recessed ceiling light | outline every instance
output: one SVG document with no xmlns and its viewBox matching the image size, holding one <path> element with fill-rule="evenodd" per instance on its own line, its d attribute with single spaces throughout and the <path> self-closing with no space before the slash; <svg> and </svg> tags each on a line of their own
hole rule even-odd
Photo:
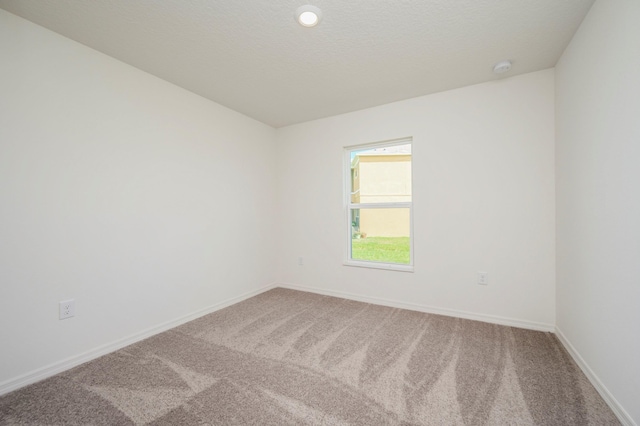
<svg viewBox="0 0 640 426">
<path fill-rule="evenodd" d="M 511 61 L 505 60 L 507 61 L 502 61 L 496 64 L 493 69 L 494 73 L 499 74 L 501 74 L 507 72 L 511 69 L 512 65 Z"/>
<path fill-rule="evenodd" d="M 322 15 L 321 10 L 315 6 L 309 5 L 305 5 L 300 7 L 296 10 L 295 16 L 299 24 L 306 27 L 312 27 L 316 25 L 320 22 Z"/>
</svg>

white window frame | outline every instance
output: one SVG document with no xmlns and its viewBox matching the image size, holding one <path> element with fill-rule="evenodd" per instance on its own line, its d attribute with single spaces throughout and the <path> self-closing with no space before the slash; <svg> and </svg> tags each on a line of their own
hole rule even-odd
<svg viewBox="0 0 640 426">
<path fill-rule="evenodd" d="M 344 163 L 343 170 L 344 192 L 344 214 L 346 226 L 345 231 L 346 240 L 344 265 L 349 266 L 409 272 L 414 272 L 414 263 L 413 202 L 414 198 L 413 183 L 413 137 L 406 137 L 404 138 L 396 139 L 372 143 L 348 146 L 344 147 Z M 412 148 L 411 169 L 411 202 L 360 203 L 351 203 L 351 153 L 354 151 L 359 151 L 368 149 L 404 145 L 411 144 Z M 372 208 L 408 208 L 410 219 L 409 227 L 410 257 L 410 264 L 405 264 L 387 263 L 352 259 L 352 226 L 351 209 L 370 209 Z"/>
</svg>

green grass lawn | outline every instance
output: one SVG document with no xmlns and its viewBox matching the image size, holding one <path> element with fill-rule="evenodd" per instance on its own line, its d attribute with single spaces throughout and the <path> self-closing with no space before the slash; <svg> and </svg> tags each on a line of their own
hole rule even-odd
<svg viewBox="0 0 640 426">
<path fill-rule="evenodd" d="M 352 239 L 352 259 L 357 260 L 362 260 L 389 263 L 406 264 L 410 264 L 410 250 L 409 237 L 368 237 L 359 239 Z"/>
</svg>

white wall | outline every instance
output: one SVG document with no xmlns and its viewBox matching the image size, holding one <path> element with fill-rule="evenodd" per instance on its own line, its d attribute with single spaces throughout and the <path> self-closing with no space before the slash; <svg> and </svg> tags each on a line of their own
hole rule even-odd
<svg viewBox="0 0 640 426">
<path fill-rule="evenodd" d="M 640 81 L 640 3 L 636 0 L 597 0 L 556 67 L 557 247 L 557 328 L 611 394 L 636 422 L 640 424 Z"/>
<path fill-rule="evenodd" d="M 551 330 L 555 323 L 555 280 L 554 105 L 554 71 L 546 70 L 539 72 L 413 99 L 365 110 L 278 129 L 278 172 L 281 219 L 281 256 L 280 275 L 282 283 L 336 294 L 348 293 L 360 298 L 376 298 L 439 311 Z M 343 146 L 400 138 L 413 136 L 415 273 L 367 269 L 343 265 L 346 227 L 343 206 Z M 476 284 L 478 270 L 488 271 L 490 284 L 485 287 Z M 298 257 L 304 257 L 304 266 L 298 266 Z"/>
<path fill-rule="evenodd" d="M 275 281 L 275 253 L 272 247 L 275 216 L 275 130 L 19 18 L 0 9 L 0 347 L 0 386 L 47 366 L 252 291 Z M 58 321 L 58 300 L 74 298 L 77 304 L 76 318 Z"/>
</svg>

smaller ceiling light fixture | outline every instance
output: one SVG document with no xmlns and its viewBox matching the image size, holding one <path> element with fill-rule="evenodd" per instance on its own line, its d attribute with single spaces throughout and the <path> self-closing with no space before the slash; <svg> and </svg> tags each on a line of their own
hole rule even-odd
<svg viewBox="0 0 640 426">
<path fill-rule="evenodd" d="M 497 74 L 501 74 L 507 72 L 512 68 L 512 64 L 511 61 L 505 60 L 507 61 L 503 61 L 496 63 L 493 69 L 493 72 Z"/>
<path fill-rule="evenodd" d="M 297 8 L 295 15 L 297 20 L 299 24 L 305 27 L 312 27 L 316 25 L 320 22 L 322 15 L 321 10 L 315 6 L 309 5 L 305 5 Z"/>
</svg>

